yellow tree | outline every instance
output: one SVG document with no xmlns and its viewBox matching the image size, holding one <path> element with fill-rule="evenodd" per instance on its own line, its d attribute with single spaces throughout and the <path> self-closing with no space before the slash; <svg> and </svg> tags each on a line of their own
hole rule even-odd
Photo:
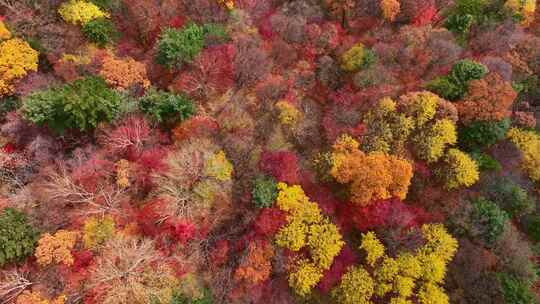
<svg viewBox="0 0 540 304">
<path fill-rule="evenodd" d="M 16 81 L 26 76 L 29 71 L 37 71 L 38 67 L 38 52 L 31 48 L 28 43 L 18 38 L 13 38 L 0 43 L 0 97 L 8 94 L 12 94 L 14 90 L 14 85 Z"/>
<path fill-rule="evenodd" d="M 450 190 L 462 187 L 469 187 L 476 183 L 479 179 L 479 173 L 478 166 L 474 160 L 465 153 L 457 149 L 453 148 L 448 150 L 446 154 L 442 159 L 442 166 L 437 170 L 437 174 L 444 182 L 446 188 Z"/>
</svg>

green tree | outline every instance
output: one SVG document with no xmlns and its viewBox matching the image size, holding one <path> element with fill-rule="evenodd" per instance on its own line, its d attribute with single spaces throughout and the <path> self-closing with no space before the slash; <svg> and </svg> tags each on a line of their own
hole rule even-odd
<svg viewBox="0 0 540 304">
<path fill-rule="evenodd" d="M 180 29 L 168 28 L 164 29 L 159 38 L 157 50 L 158 50 L 156 59 L 157 63 L 167 66 L 169 68 L 179 67 L 184 63 L 191 62 L 196 55 L 203 49 L 204 45 L 205 32 L 204 28 L 194 23 L 191 23 Z"/>
<path fill-rule="evenodd" d="M 87 22 L 82 28 L 82 32 L 88 40 L 94 43 L 99 47 L 103 48 L 108 44 L 114 41 L 118 34 L 115 29 L 113 22 L 108 19 L 104 18 L 100 18 Z"/>
<path fill-rule="evenodd" d="M 504 298 L 506 303 L 519 304 L 530 304 L 535 303 L 533 294 L 529 291 L 529 286 L 523 282 L 511 275 L 503 272 L 504 273 L 498 273 L 497 277 L 502 287 Z"/>
<path fill-rule="evenodd" d="M 486 196 L 495 203 L 502 209 L 509 213 L 512 216 L 520 217 L 534 212 L 536 207 L 535 201 L 528 195 L 527 191 L 511 180 L 507 178 L 497 178 L 490 183 L 486 192 Z"/>
<path fill-rule="evenodd" d="M 253 203 L 259 208 L 264 208 L 271 207 L 275 201 L 277 197 L 278 191 L 276 182 L 273 178 L 261 176 L 256 178 L 253 184 L 252 197 Z"/>
<path fill-rule="evenodd" d="M 440 77 L 433 80 L 427 84 L 427 88 L 431 91 L 448 100 L 457 100 L 462 98 L 468 92 L 468 83 L 472 80 L 477 80 L 482 78 L 488 73 L 488 69 L 483 65 L 472 60 L 466 59 L 454 63 L 450 72 L 447 76 Z"/>
<path fill-rule="evenodd" d="M 475 121 L 466 126 L 462 126 L 458 128 L 458 145 L 466 151 L 476 151 L 487 148 L 504 139 L 510 127 L 511 123 L 510 119 L 504 119 L 500 121 Z"/>
<path fill-rule="evenodd" d="M 174 123 L 184 121 L 196 113 L 196 111 L 192 101 L 186 96 L 182 94 L 175 94 L 163 91 L 159 91 L 154 88 L 149 89 L 145 95 L 139 99 L 139 108 L 157 123 Z"/>
<path fill-rule="evenodd" d="M 106 82 L 100 77 L 91 76 L 83 79 L 76 80 L 71 83 L 41 91 L 36 92 L 23 99 L 22 114 L 28 120 L 39 125 L 44 125 L 59 133 L 61 133 L 67 129 L 77 129 L 83 131 L 91 130 L 96 127 L 99 122 L 109 122 L 118 116 L 119 111 L 123 98 L 115 91 L 108 88 Z"/>
<path fill-rule="evenodd" d="M 5 208 L 0 214 L 0 267 L 11 262 L 19 261 L 32 254 L 36 245 L 38 237 L 38 233 L 36 231 L 28 222 L 26 217 L 23 213 L 11 208 Z"/>
<path fill-rule="evenodd" d="M 493 202 L 482 197 L 472 200 L 473 208 L 471 218 L 473 222 L 479 229 L 479 233 L 488 244 L 493 244 L 499 237 L 503 233 L 505 224 L 507 223 L 510 217 L 509 217 L 508 213 L 501 209 Z"/>
</svg>

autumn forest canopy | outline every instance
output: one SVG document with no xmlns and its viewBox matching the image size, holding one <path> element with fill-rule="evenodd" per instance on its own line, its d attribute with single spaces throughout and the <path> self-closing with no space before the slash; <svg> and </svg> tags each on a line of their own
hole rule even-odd
<svg viewBox="0 0 540 304">
<path fill-rule="evenodd" d="M 492 304 L 540 304 L 540 11 L 535 0 L 0 0 L 0 304 Z"/>
</svg>

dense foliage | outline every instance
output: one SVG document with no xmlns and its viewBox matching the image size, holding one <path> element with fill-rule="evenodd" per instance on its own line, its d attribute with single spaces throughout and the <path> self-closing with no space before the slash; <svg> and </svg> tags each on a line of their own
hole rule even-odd
<svg viewBox="0 0 540 304">
<path fill-rule="evenodd" d="M 34 228 L 28 223 L 26 215 L 14 209 L 6 208 L 0 213 L 0 238 L 2 241 L 0 244 L 0 266 L 3 266 L 8 263 L 22 260 L 33 253 L 36 243 L 38 234 Z"/>
<path fill-rule="evenodd" d="M 146 92 L 146 93 L 139 101 L 139 108 L 153 120 L 160 123 L 172 123 L 184 121 L 195 114 L 195 108 L 191 100 L 187 97 L 181 94 L 180 95 L 162 91 L 152 88 Z"/>
<path fill-rule="evenodd" d="M 89 130 L 94 128 L 101 122 L 105 122 L 112 121 L 118 114 L 121 105 L 124 101 L 120 94 L 108 88 L 105 81 L 99 77 L 91 76 L 63 85 L 36 92 L 23 99 L 22 111 L 25 118 L 34 123 L 46 126 L 57 132 L 61 132 L 71 129 L 77 129 L 83 131 Z"/>
<path fill-rule="evenodd" d="M 536 0 L 15 0 L 0 0 L 0 303 L 5 304 L 324 304 L 439 304 L 462 303 L 531 304 L 539 302 L 540 200 L 540 18 Z"/>
</svg>

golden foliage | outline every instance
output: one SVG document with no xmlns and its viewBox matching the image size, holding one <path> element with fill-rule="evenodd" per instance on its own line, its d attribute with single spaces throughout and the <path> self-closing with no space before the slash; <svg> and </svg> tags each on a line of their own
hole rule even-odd
<svg viewBox="0 0 540 304">
<path fill-rule="evenodd" d="M 130 186 L 129 176 L 130 162 L 124 159 L 122 159 L 117 162 L 116 163 L 116 183 L 119 188 L 124 189 Z"/>
<path fill-rule="evenodd" d="M 276 107 L 278 111 L 281 124 L 289 126 L 294 126 L 299 121 L 301 114 L 291 103 L 286 100 L 281 100 L 276 103 Z"/>
<path fill-rule="evenodd" d="M 421 131 L 419 133 L 414 139 L 416 153 L 420 158 L 429 162 L 434 162 L 438 160 L 442 157 L 447 146 L 456 144 L 457 140 L 457 134 L 456 127 L 453 121 L 446 119 L 442 119 L 437 121 Z"/>
<path fill-rule="evenodd" d="M 37 261 L 40 266 L 46 266 L 55 263 L 60 263 L 69 266 L 73 264 L 74 260 L 73 256 L 71 254 L 71 249 L 74 247 L 80 233 L 72 231 L 60 230 L 53 235 L 46 233 L 39 239 L 35 254 Z"/>
<path fill-rule="evenodd" d="M 345 243 L 337 227 L 330 222 L 328 218 L 322 216 L 321 211 L 316 203 L 310 202 L 308 198 L 301 187 L 297 185 L 290 186 L 280 182 L 277 186 L 278 190 L 277 205 L 281 210 L 286 212 L 288 221 L 287 225 L 279 230 L 275 237 L 275 241 L 278 246 L 287 248 L 293 251 L 298 251 L 307 245 L 311 256 L 311 260 L 302 260 L 297 268 L 296 272 L 291 273 L 289 279 L 289 283 L 296 293 L 302 296 L 306 295 L 310 292 L 312 287 L 316 285 L 322 276 L 322 272 L 330 268 L 334 259 L 340 252 Z"/>
<path fill-rule="evenodd" d="M 374 292 L 374 281 L 368 272 L 361 266 L 349 268 L 347 272 L 342 276 L 340 284 L 333 290 L 332 294 L 337 303 L 344 304 L 371 304 L 371 298 Z"/>
<path fill-rule="evenodd" d="M 422 303 L 448 303 L 448 298 L 440 286 L 446 273 L 447 266 L 457 251 L 458 243 L 446 230 L 442 224 L 426 224 L 421 227 L 422 234 L 426 242 L 423 246 L 412 252 L 399 252 L 395 259 L 384 254 L 385 248 L 373 232 L 363 234 L 360 248 L 367 253 L 366 268 L 359 266 L 351 268 L 348 273 L 343 276 L 341 284 L 333 290 L 333 294 L 339 303 L 371 303 L 372 296 L 382 299 L 392 296 L 390 303 L 404 304 L 413 303 L 412 300 L 417 299 Z M 371 275 L 366 269 L 372 271 Z"/>
<path fill-rule="evenodd" d="M 72 24 L 76 24 L 83 25 L 95 19 L 100 18 L 108 18 L 111 16 L 107 13 L 102 11 L 99 7 L 92 3 L 82 0 L 70 0 L 65 2 L 59 7 L 58 12 L 64 21 Z"/>
<path fill-rule="evenodd" d="M 506 0 L 505 6 L 510 9 L 515 13 L 521 16 L 522 18 L 521 24 L 526 27 L 530 25 L 535 19 L 536 2 L 535 0 Z"/>
<path fill-rule="evenodd" d="M 34 292 L 26 290 L 17 297 L 15 304 L 64 304 L 67 298 L 65 295 L 58 296 L 55 300 L 50 301 L 45 298 L 38 292 Z"/>
<path fill-rule="evenodd" d="M 323 275 L 322 270 L 313 263 L 308 261 L 304 259 L 299 262 L 297 267 L 295 271 L 290 273 L 288 281 L 291 288 L 293 288 L 296 293 L 301 296 L 305 296 L 309 294 L 314 286 L 319 282 Z"/>
<path fill-rule="evenodd" d="M 336 149 L 333 153 L 333 164 L 330 173 L 339 183 L 346 184 L 350 184 L 351 200 L 358 204 L 365 205 L 369 205 L 371 201 L 379 199 L 386 199 L 394 196 L 405 199 L 413 172 L 411 164 L 406 160 L 398 157 L 378 152 L 366 154 L 359 150 L 347 149 L 349 150 L 342 152 Z M 342 142 L 341 138 L 338 142 Z"/>
<path fill-rule="evenodd" d="M 528 175 L 531 180 L 535 182 L 540 182 L 540 136 L 532 131 L 523 130 L 518 128 L 513 128 L 509 130 L 507 135 L 508 139 L 519 149 L 522 154 L 522 166 L 524 170 Z"/>
<path fill-rule="evenodd" d="M 101 219 L 93 217 L 88 218 L 85 222 L 83 228 L 83 237 L 82 237 L 84 248 L 94 248 L 102 244 L 107 240 L 112 237 L 115 232 L 115 223 L 112 217 L 108 216 Z"/>
<path fill-rule="evenodd" d="M 470 156 L 457 149 L 453 148 L 448 150 L 442 161 L 443 163 L 437 172 L 437 174 L 444 182 L 446 188 L 450 190 L 462 187 L 469 187 L 476 183 L 479 179 L 479 171 L 478 166 L 474 160 L 472 160 Z"/>
<path fill-rule="evenodd" d="M 14 89 L 14 85 L 16 81 L 26 76 L 29 71 L 37 71 L 38 67 L 38 52 L 31 48 L 27 42 L 18 38 L 13 38 L 0 43 L 0 97 L 4 95 L 13 93 Z"/>
<path fill-rule="evenodd" d="M 367 262 L 370 266 L 374 266 L 377 261 L 384 255 L 384 250 L 385 250 L 384 246 L 377 238 L 373 232 L 368 232 L 362 235 L 362 240 L 360 248 L 367 252 Z"/>
<path fill-rule="evenodd" d="M 394 21 L 397 15 L 399 14 L 400 10 L 400 2 L 397 0 L 381 0 L 380 3 L 380 8 L 381 8 L 384 19 L 385 19 L 389 21 Z"/>
<path fill-rule="evenodd" d="M 0 40 L 6 40 L 11 38 L 12 37 L 11 33 L 7 28 L 4 22 L 0 20 Z"/>
<path fill-rule="evenodd" d="M 150 86 L 150 82 L 147 78 L 146 68 L 144 64 L 136 61 L 130 57 L 119 59 L 109 53 L 103 60 L 99 74 L 103 77 L 108 84 L 120 90 L 126 90 L 136 85 L 139 85 L 143 88 L 147 88 Z"/>
<path fill-rule="evenodd" d="M 205 168 L 205 174 L 218 180 L 219 181 L 227 181 L 231 180 L 233 171 L 233 166 L 231 162 L 227 159 L 225 154 L 223 150 L 220 150 L 208 159 Z"/>
</svg>

